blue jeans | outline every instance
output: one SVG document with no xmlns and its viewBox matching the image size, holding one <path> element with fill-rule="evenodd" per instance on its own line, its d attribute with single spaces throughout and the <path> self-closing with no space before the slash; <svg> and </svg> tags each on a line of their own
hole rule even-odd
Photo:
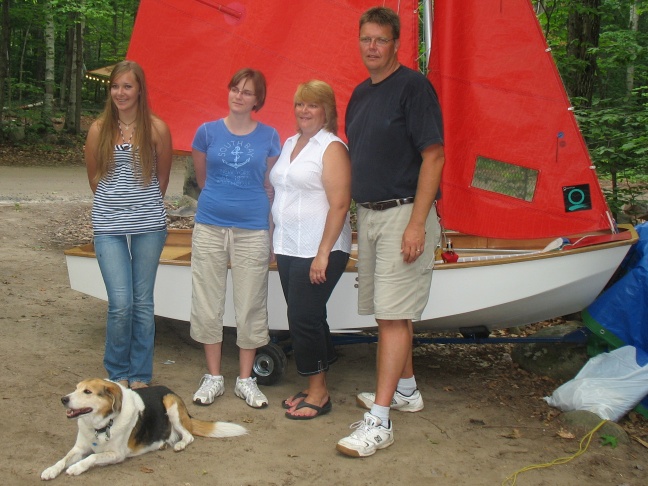
<svg viewBox="0 0 648 486">
<path fill-rule="evenodd" d="M 95 252 L 105 284 L 108 297 L 108 308 L 104 364 L 110 380 L 127 380 L 131 383 L 137 381 L 149 383 L 152 378 L 155 331 L 154 310 L 154 287 L 159 260 L 166 238 L 167 230 L 129 235 L 97 235 L 94 239 Z"/>
</svg>

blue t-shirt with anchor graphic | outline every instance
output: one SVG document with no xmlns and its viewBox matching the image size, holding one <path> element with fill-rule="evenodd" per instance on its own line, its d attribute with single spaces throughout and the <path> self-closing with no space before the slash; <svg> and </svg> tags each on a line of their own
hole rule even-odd
<svg viewBox="0 0 648 486">
<path fill-rule="evenodd" d="M 199 197 L 195 221 L 204 224 L 255 230 L 269 229 L 268 221 L 270 208 L 270 203 L 264 187 L 264 182 L 267 166 L 267 158 L 278 156 L 281 148 L 278 132 L 273 128 L 258 122 L 254 131 L 244 136 L 233 135 L 227 128 L 223 119 L 206 123 L 198 128 L 191 148 L 206 153 L 206 178 L 205 185 Z"/>
</svg>

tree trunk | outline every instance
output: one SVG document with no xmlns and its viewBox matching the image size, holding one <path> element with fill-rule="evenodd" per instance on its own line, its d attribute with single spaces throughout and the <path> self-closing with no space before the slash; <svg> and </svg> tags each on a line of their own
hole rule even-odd
<svg viewBox="0 0 648 486">
<path fill-rule="evenodd" d="M 82 19 L 82 14 L 80 14 L 80 20 L 77 24 L 76 29 L 76 90 L 75 97 L 76 95 L 75 109 L 75 134 L 81 134 L 81 122 L 82 100 L 82 87 L 84 73 L 83 52 L 83 33 L 84 23 Z"/>
<path fill-rule="evenodd" d="M 45 17 L 46 21 L 45 30 L 45 79 L 44 86 L 45 90 L 44 97 L 44 102 L 42 114 L 42 121 L 46 131 L 53 131 L 52 117 L 54 100 L 55 76 L 55 26 L 54 21 L 53 8 L 50 0 L 46 0 L 45 5 Z"/>
<path fill-rule="evenodd" d="M 72 37 L 73 53 L 71 60 L 70 85 L 68 92 L 69 103 L 66 112 L 65 130 L 69 133 L 76 134 L 81 134 L 81 128 L 82 92 L 82 85 L 84 72 L 83 55 L 83 32 L 84 26 L 83 13 L 77 11 L 74 15 L 74 20 L 73 27 L 74 33 Z"/>
<path fill-rule="evenodd" d="M 73 14 L 68 14 L 68 21 L 69 23 L 66 28 L 65 49 L 65 64 L 63 76 L 60 86 L 60 108 L 66 112 L 69 104 L 69 97 L 70 87 L 74 62 L 74 31 Z M 67 129 L 67 122 L 65 127 Z"/>
<path fill-rule="evenodd" d="M 9 4 L 10 0 L 3 0 L 2 3 L 1 15 L 2 19 L 1 21 L 0 50 L 0 141 L 4 139 L 4 120 L 3 111 L 5 100 L 5 86 L 8 75 L 8 60 L 9 38 L 10 27 L 9 10 Z"/>
<path fill-rule="evenodd" d="M 551 27 L 551 19 L 553 14 L 557 7 L 557 4 L 554 2 L 552 6 L 548 6 L 544 0 L 536 0 L 534 8 L 537 17 L 543 16 L 546 22 L 544 26 L 544 35 L 545 39 L 549 38 Z"/>
<path fill-rule="evenodd" d="M 600 12 L 601 0 L 575 0 L 571 6 L 568 18 L 568 35 L 567 54 L 572 60 L 573 66 L 566 78 L 566 84 L 567 90 L 572 98 L 578 98 L 580 102 L 587 106 L 591 105 L 594 89 L 594 84 L 597 62 L 596 55 L 590 52 L 591 48 L 598 47 L 600 31 Z"/>
<path fill-rule="evenodd" d="M 634 0 L 630 7 L 630 16 L 629 29 L 637 36 L 639 29 L 639 14 L 638 10 L 639 4 L 639 0 Z M 626 75 L 626 87 L 629 96 L 634 88 L 634 79 L 635 67 L 634 63 L 628 65 Z"/>
<path fill-rule="evenodd" d="M 111 48 L 111 54 L 116 58 L 118 51 L 118 37 L 119 17 L 119 13 L 118 15 L 119 8 L 117 0 L 113 0 L 112 3 L 113 11 L 114 9 L 112 28 L 113 28 L 112 37 L 110 40 Z"/>
<path fill-rule="evenodd" d="M 78 14 L 74 14 L 74 22 L 70 29 L 70 39 L 71 55 L 67 62 L 69 62 L 69 80 L 67 92 L 67 104 L 64 128 L 67 133 L 76 133 L 75 123 L 76 103 L 76 84 L 77 79 L 76 72 L 76 48 L 77 44 L 76 39 L 77 32 L 76 29 L 76 25 Z"/>
<path fill-rule="evenodd" d="M 29 38 L 29 33 L 31 28 L 31 24 L 29 24 L 24 34 L 23 42 L 23 46 L 22 46 L 19 64 L 18 83 L 19 88 L 18 91 L 18 101 L 20 105 L 22 102 L 22 89 L 23 73 L 23 69 L 28 38 Z"/>
</svg>

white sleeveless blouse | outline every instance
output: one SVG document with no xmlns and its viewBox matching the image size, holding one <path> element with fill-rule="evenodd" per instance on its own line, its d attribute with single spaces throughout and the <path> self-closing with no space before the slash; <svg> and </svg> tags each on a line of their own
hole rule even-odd
<svg viewBox="0 0 648 486">
<path fill-rule="evenodd" d="M 329 206 L 322 181 L 323 163 L 323 154 L 330 143 L 337 141 L 343 143 L 339 137 L 323 129 L 314 136 L 291 163 L 290 158 L 299 135 L 291 136 L 285 143 L 280 156 L 270 174 L 270 180 L 275 190 L 275 196 L 272 208 L 272 214 L 275 225 L 273 237 L 274 253 L 283 255 L 310 258 L 316 256 L 322 237 Z M 331 251 L 339 250 L 350 253 L 351 247 L 351 230 L 348 212 L 341 234 Z"/>
</svg>

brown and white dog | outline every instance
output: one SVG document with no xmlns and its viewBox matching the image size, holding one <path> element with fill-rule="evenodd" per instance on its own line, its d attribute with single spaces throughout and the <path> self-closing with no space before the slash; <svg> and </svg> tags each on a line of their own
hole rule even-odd
<svg viewBox="0 0 648 486">
<path fill-rule="evenodd" d="M 221 422 L 207 422 L 191 418 L 184 403 L 180 397 L 164 386 L 155 386 L 131 390 L 111 381 L 96 378 L 82 381 L 77 386 L 75 391 L 61 398 L 68 418 L 78 418 L 78 433 L 76 443 L 66 456 L 41 474 L 41 480 L 55 479 L 65 468 L 68 475 L 79 475 L 94 466 L 107 465 L 121 462 L 127 458 L 163 448 L 168 444 L 176 451 L 181 451 L 194 440 L 193 435 L 218 438 L 238 436 L 248 433 L 245 428 L 236 424 Z"/>
</svg>

